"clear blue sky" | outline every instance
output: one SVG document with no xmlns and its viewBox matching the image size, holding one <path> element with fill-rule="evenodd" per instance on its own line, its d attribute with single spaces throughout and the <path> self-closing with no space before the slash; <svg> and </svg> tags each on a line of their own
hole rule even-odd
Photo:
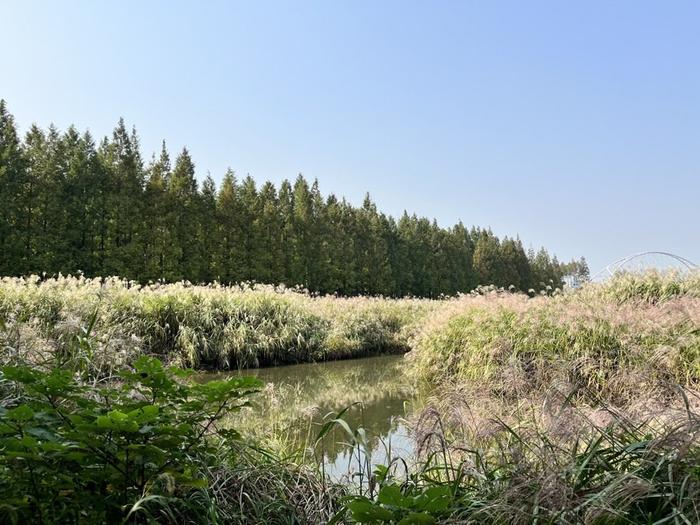
<svg viewBox="0 0 700 525">
<path fill-rule="evenodd" d="M 6 99 L 23 132 L 31 124 L 88 127 L 97 136 L 109 133 L 120 116 L 137 127 L 146 157 L 165 139 L 173 153 L 186 145 L 192 153 L 201 179 L 208 170 L 218 182 L 227 166 L 262 181 L 295 177 L 298 172 L 320 180 L 322 192 L 343 195 L 358 204 L 367 190 L 382 210 L 398 216 L 405 209 L 449 225 L 457 221 L 491 227 L 500 235 L 520 235 L 526 245 L 544 245 L 563 258 L 587 256 L 593 270 L 617 258 L 639 250 L 664 249 L 700 262 L 700 2 L 425 1 L 223 2 L 44 2 L 0 1 L 0 96 Z"/>
</svg>

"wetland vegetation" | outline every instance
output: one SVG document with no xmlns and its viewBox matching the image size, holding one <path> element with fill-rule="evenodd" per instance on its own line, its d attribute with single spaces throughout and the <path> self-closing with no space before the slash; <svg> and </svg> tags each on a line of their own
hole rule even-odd
<svg viewBox="0 0 700 525">
<path fill-rule="evenodd" d="M 650 273 L 621 275 L 608 282 L 533 296 L 490 287 L 443 300 L 329 297 L 265 286 L 139 285 L 122 280 L 6 278 L 0 284 L 0 341 L 2 348 L 2 520 L 13 522 L 323 523 L 696 523 L 700 518 L 700 397 L 700 280 L 697 274 Z M 239 371 L 239 367 L 284 364 L 293 366 Z M 192 376 L 168 365 L 200 368 Z"/>
</svg>

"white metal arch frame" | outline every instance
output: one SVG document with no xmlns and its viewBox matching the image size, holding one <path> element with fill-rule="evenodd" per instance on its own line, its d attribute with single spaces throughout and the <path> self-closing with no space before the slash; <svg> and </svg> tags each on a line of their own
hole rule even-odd
<svg viewBox="0 0 700 525">
<path fill-rule="evenodd" d="M 693 270 L 699 268 L 696 264 L 689 260 L 681 256 L 667 252 L 659 251 L 647 251 L 626 256 L 606 266 L 592 277 L 592 280 L 598 279 L 602 277 L 609 277 L 622 270 L 625 265 L 636 259 L 651 255 L 658 255 L 667 257 L 681 264 L 687 270 Z"/>
</svg>

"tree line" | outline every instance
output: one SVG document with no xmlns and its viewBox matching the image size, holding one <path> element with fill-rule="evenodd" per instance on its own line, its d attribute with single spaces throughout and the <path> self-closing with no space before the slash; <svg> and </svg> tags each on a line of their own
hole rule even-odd
<svg viewBox="0 0 700 525">
<path fill-rule="evenodd" d="M 249 281 L 302 286 L 317 292 L 347 295 L 364 294 L 435 296 L 468 291 L 483 283 L 524 290 L 561 285 L 563 278 L 585 279 L 589 271 L 583 258 L 563 264 L 544 249 L 526 251 L 518 238 L 499 238 L 488 229 L 464 226 L 461 222 L 450 228 L 440 228 L 436 222 L 404 212 L 398 220 L 379 211 L 368 194 L 359 208 L 332 194 L 324 198 L 316 181 L 310 183 L 300 174 L 293 183 L 285 179 L 277 188 L 271 181 L 258 186 L 250 175 L 240 179 L 228 169 L 218 189 L 209 175 L 199 184 L 195 174 L 195 164 L 186 148 L 172 161 L 164 142 L 160 153 L 144 163 L 135 129 L 128 130 L 122 118 L 111 135 L 96 143 L 89 132 L 80 133 L 73 125 L 62 133 L 52 125 L 46 131 L 33 124 L 22 139 L 4 101 L 0 101 L 0 275 L 83 273 L 89 276 L 117 275 L 142 282 L 157 280 L 230 283 Z"/>
</svg>

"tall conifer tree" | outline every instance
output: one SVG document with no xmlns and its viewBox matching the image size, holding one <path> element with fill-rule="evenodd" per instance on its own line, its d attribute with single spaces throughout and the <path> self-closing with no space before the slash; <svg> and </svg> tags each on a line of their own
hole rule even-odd
<svg viewBox="0 0 700 525">
<path fill-rule="evenodd" d="M 248 280 L 304 286 L 321 293 L 437 296 L 468 291 L 478 284 L 512 285 L 521 290 L 560 286 L 565 278 L 574 285 L 588 278 L 588 267 L 583 259 L 563 264 L 544 249 L 526 254 L 519 239 L 506 238 L 501 241 L 489 230 L 463 227 L 441 228 L 436 222 L 405 213 L 398 222 L 379 211 L 368 195 L 359 208 L 332 195 L 324 200 L 316 180 L 310 185 L 300 174 L 292 185 L 285 179 L 277 189 L 269 181 L 258 188 L 250 175 L 239 183 L 230 169 L 224 176 L 219 191 L 211 177 L 205 178 L 200 191 L 192 158 L 185 148 L 177 158 L 173 169 L 164 142 L 159 154 L 144 171 L 136 132 L 120 120 L 111 137 L 101 141 L 97 150 L 91 136 L 70 127 L 63 135 L 51 125 L 46 132 L 32 125 L 22 144 L 4 101 L 0 101 L 0 271 L 7 274 L 84 272 L 90 275 L 117 275 L 138 280 L 174 280 L 238 282 Z"/>
</svg>

